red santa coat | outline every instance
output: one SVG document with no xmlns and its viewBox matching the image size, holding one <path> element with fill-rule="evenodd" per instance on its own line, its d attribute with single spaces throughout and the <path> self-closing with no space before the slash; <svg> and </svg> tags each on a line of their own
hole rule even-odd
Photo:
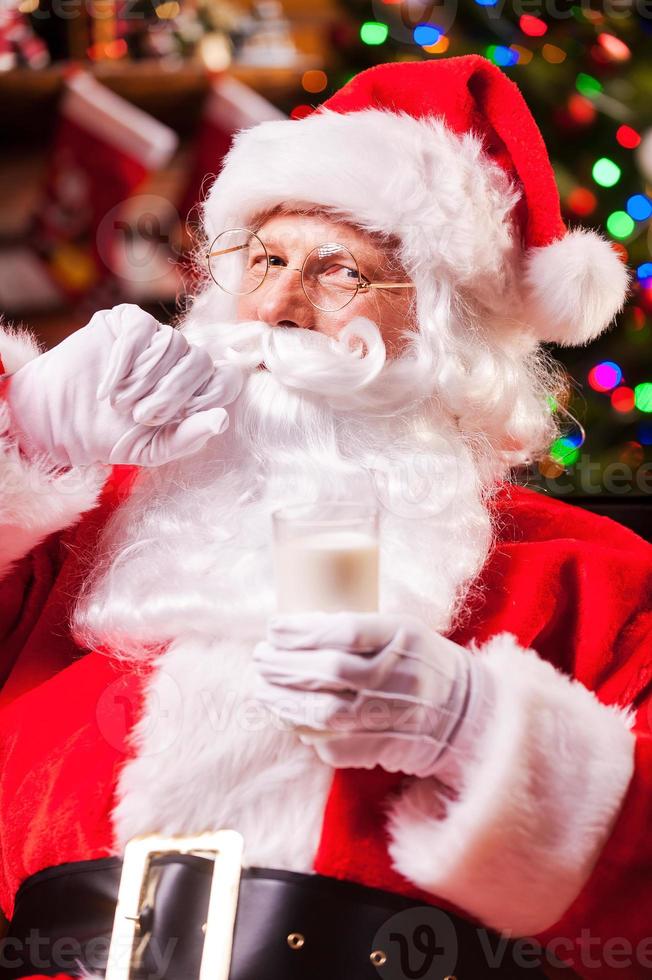
<svg viewBox="0 0 652 980">
<path fill-rule="evenodd" d="M 482 589 L 465 624 L 451 638 L 474 647 L 500 682 L 497 712 L 457 799 L 443 797 L 438 782 L 376 771 L 334 771 L 313 868 L 319 872 L 397 891 L 455 909 L 510 936 L 534 935 L 548 946 L 548 961 L 566 961 L 584 978 L 645 977 L 652 967 L 651 869 L 652 739 L 650 735 L 652 660 L 652 547 L 612 522 L 523 489 L 505 487 L 495 502 L 500 539 L 482 574 Z M 106 472 L 85 476 L 86 483 L 62 491 L 61 478 L 22 460 L 12 438 L 7 413 L 0 405 L 0 457 L 4 462 L 0 508 L 0 566 L 6 570 L 0 586 L 1 675 L 5 682 L 0 695 L 0 907 L 10 918 L 16 889 L 26 877 L 48 866 L 118 854 L 112 819 L 119 773 L 136 751 L 129 737 L 144 702 L 150 670 L 121 666 L 100 651 L 81 651 L 68 635 L 67 618 L 103 523 L 128 489 L 130 471 L 117 469 L 101 491 Z"/>
</svg>

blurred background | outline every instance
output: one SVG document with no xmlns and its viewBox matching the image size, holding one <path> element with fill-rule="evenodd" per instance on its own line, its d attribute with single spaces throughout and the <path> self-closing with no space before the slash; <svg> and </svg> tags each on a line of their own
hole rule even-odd
<svg viewBox="0 0 652 980">
<path fill-rule="evenodd" d="M 567 404 L 550 406 L 562 416 L 565 434 L 523 479 L 551 494 L 587 499 L 594 509 L 637 501 L 639 520 L 652 497 L 652 8 L 650 0 L 442 0 L 435 2 L 384 0 L 160 0 L 0 0 L 0 115 L 4 149 L 0 157 L 0 311 L 11 321 L 32 327 L 48 347 L 87 322 L 95 310 L 123 301 L 137 302 L 160 319 L 172 319 L 193 287 L 189 250 L 203 185 L 217 170 L 235 130 L 282 115 L 300 118 L 361 70 L 379 62 L 446 58 L 472 52 L 484 54 L 519 84 L 543 132 L 555 169 L 567 222 L 600 227 L 634 272 L 629 302 L 612 333 L 582 351 L 554 351 L 574 379 Z"/>
</svg>

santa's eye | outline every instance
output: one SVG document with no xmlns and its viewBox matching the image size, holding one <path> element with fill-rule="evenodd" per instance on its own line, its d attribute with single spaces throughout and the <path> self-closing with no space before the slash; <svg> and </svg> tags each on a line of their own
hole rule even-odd
<svg viewBox="0 0 652 980">
<path fill-rule="evenodd" d="M 329 282 L 336 283 L 349 283 L 353 281 L 358 281 L 359 277 L 358 271 L 353 267 L 340 264 L 332 264 L 320 271 L 320 278 Z"/>
</svg>

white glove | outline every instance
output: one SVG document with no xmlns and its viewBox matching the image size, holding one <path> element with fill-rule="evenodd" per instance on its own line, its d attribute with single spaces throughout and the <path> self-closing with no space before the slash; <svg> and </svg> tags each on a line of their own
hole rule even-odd
<svg viewBox="0 0 652 980">
<path fill-rule="evenodd" d="M 7 379 L 6 396 L 23 450 L 44 453 L 60 466 L 77 466 L 98 463 L 155 466 L 199 450 L 210 437 L 225 430 L 229 421 L 224 407 L 237 397 L 243 381 L 241 370 L 232 364 L 215 365 L 206 350 L 189 344 L 181 332 L 159 322 L 135 305 L 124 304 L 96 313 L 88 324 L 51 350 L 30 361 Z"/>
<path fill-rule="evenodd" d="M 492 703 L 491 684 L 481 663 L 464 648 L 432 631 L 415 617 L 352 612 L 330 613 L 313 612 L 278 616 L 269 621 L 268 641 L 257 644 L 253 655 L 261 678 L 255 694 L 282 720 L 299 731 L 302 741 L 313 745 L 320 758 L 333 767 L 371 768 L 378 765 L 390 772 L 402 771 L 422 778 L 452 769 L 448 757 L 454 752 L 470 755 Z"/>
</svg>

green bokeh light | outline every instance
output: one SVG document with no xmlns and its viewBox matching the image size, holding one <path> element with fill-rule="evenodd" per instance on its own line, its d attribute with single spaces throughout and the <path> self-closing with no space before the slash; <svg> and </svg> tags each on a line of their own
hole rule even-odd
<svg viewBox="0 0 652 980">
<path fill-rule="evenodd" d="M 616 211 L 609 215 L 606 221 L 606 225 L 607 229 L 612 236 L 619 239 L 624 239 L 631 235 L 635 228 L 635 222 L 625 211 Z"/>
<path fill-rule="evenodd" d="M 380 22 L 364 22 L 360 29 L 360 37 L 364 44 L 371 45 L 380 45 L 386 41 L 389 31 L 388 25 Z"/>
<path fill-rule="evenodd" d="M 550 457 L 565 467 L 573 465 L 578 459 L 580 455 L 580 451 L 569 439 L 561 438 L 555 441 L 550 448 L 549 453 Z"/>
<path fill-rule="evenodd" d="M 621 169 L 615 162 L 606 157 L 602 157 L 595 162 L 592 171 L 592 175 L 595 182 L 599 185 L 605 187 L 612 187 L 617 183 L 621 176 Z"/>
<path fill-rule="evenodd" d="M 602 85 L 599 80 L 588 74 L 584 73 L 578 73 L 576 80 L 576 89 L 583 95 L 590 98 L 591 96 L 599 94 L 602 90 Z"/>
<path fill-rule="evenodd" d="M 645 413 L 652 413 L 652 382 L 646 382 L 636 385 L 634 390 L 635 396 L 635 404 L 636 408 Z"/>
</svg>

